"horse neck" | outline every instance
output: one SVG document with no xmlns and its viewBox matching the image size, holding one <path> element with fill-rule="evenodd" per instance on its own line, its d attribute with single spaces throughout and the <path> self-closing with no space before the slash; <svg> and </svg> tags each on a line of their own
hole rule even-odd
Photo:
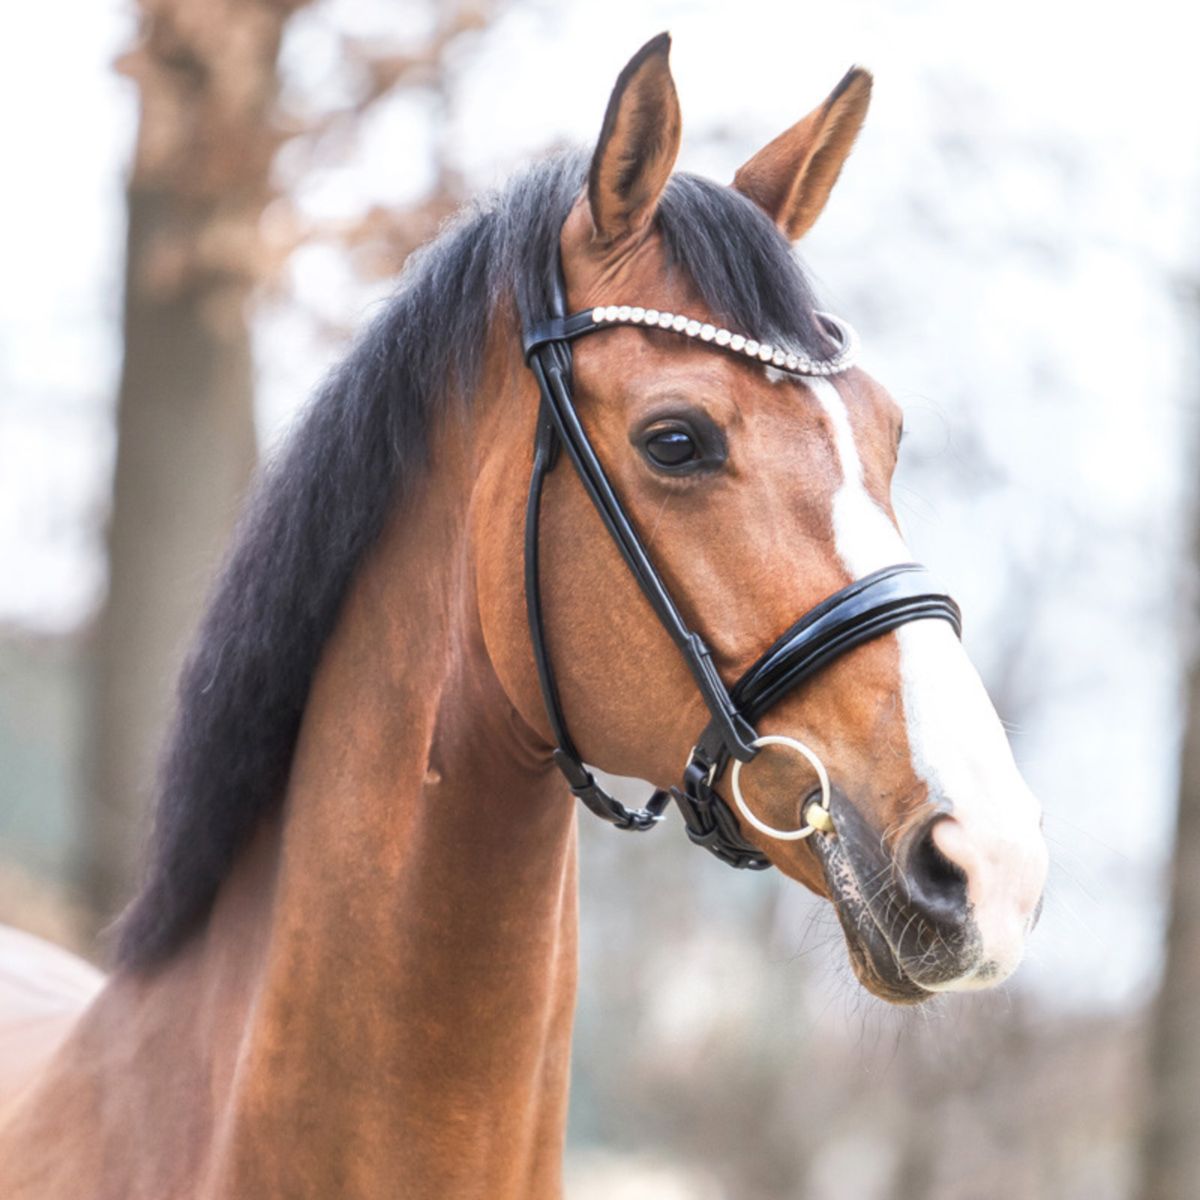
<svg viewBox="0 0 1200 1200">
<path fill-rule="evenodd" d="M 50 1200 L 76 1195 L 82 1177 L 104 1198 L 287 1196 L 545 1198 L 559 1196 L 576 957 L 575 811 L 534 736 L 514 713 L 486 654 L 476 600 L 470 527 L 471 451 L 460 425 L 435 446 L 430 484 L 406 503 L 358 574 L 311 689 L 281 813 L 262 827 L 223 886 L 206 926 L 160 968 L 117 973 L 0 1136 L 0 1193 Z"/>
<path fill-rule="evenodd" d="M 575 852 L 573 807 L 535 752 L 489 665 L 475 602 L 467 517 L 466 455 L 454 454 L 462 470 L 448 470 L 396 520 L 356 582 L 312 688 L 288 786 L 262 980 L 241 1054 L 224 1177 L 230 1194 L 379 1195 L 525 1197 L 557 1194 L 575 971 Z"/>
<path fill-rule="evenodd" d="M 7 1124 L 0 1113 L 0 1194 L 49 1200 L 76 1195 L 80 1178 L 103 1198 L 286 1196 L 548 1198 L 559 1196 L 576 957 L 575 808 L 536 738 L 516 714 L 492 667 L 480 625 L 471 519 L 476 455 L 465 425 L 448 420 L 432 448 L 428 483 L 410 495 L 358 572 L 311 687 L 281 811 L 261 828 L 223 885 L 206 926 L 161 967 L 117 973 Z M 471 425 L 482 446 L 503 427 L 517 440 L 511 414 L 534 409 L 501 385 L 476 409 Z M 489 509 L 485 537 L 502 524 Z"/>
</svg>

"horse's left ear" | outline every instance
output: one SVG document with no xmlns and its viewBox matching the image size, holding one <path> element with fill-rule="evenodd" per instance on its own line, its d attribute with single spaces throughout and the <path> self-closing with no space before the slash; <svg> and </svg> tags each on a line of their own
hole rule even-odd
<svg viewBox="0 0 1200 1200">
<path fill-rule="evenodd" d="M 668 62 L 671 38 L 665 32 L 647 42 L 624 68 L 612 92 L 590 169 L 587 194 L 595 235 L 600 242 L 609 244 L 639 237 L 650 224 L 659 198 L 673 168 L 681 137 L 681 114 Z"/>
<path fill-rule="evenodd" d="M 812 226 L 822 211 L 865 118 L 870 100 L 872 77 L 865 69 L 853 66 L 822 105 L 762 149 L 737 171 L 732 185 L 755 202 L 772 217 L 790 240 L 797 240 Z"/>
</svg>

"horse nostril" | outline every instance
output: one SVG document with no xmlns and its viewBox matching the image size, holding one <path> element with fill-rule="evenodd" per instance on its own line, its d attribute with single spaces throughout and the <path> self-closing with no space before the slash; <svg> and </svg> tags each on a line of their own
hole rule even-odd
<svg viewBox="0 0 1200 1200">
<path fill-rule="evenodd" d="M 947 818 L 937 818 L 926 826 L 911 844 L 904 863 L 903 877 L 911 902 L 925 917 L 944 925 L 960 924 L 965 917 L 967 906 L 967 873 L 943 853 L 935 843 L 933 833 L 937 821 Z"/>
</svg>

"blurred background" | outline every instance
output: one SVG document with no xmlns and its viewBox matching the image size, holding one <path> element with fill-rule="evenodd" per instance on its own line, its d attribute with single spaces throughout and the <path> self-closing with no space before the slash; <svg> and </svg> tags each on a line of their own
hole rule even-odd
<svg viewBox="0 0 1200 1200">
<path fill-rule="evenodd" d="M 6 175 L 0 232 L 0 918 L 96 955 L 96 933 L 129 894 L 158 743 L 176 669 L 250 472 L 392 283 L 403 260 L 461 201 L 546 149 L 594 140 L 615 74 L 647 37 L 669 27 L 686 128 L 681 167 L 726 181 L 745 158 L 820 101 L 853 61 L 876 72 L 875 107 L 828 210 L 801 248 L 825 305 L 859 328 L 872 370 L 904 405 L 908 433 L 895 497 L 915 555 L 936 568 L 966 610 L 966 641 L 1010 730 L 1018 761 L 1044 804 L 1054 872 L 1029 962 L 1002 991 L 896 1012 L 862 994 L 852 979 L 832 912 L 777 874 L 741 876 L 689 847 L 677 824 L 639 840 L 583 819 L 583 947 L 568 1169 L 574 1200 L 981 1200 L 1200 1196 L 1200 674 L 1195 670 L 1197 522 L 1200 92 L 1190 15 L 1169 0 L 1146 0 L 1117 19 L 1095 4 L 1026 0 L 988 7 L 943 0 L 752 3 L 543 0 L 98 0 L 11 12 L 0 52 Z"/>
</svg>

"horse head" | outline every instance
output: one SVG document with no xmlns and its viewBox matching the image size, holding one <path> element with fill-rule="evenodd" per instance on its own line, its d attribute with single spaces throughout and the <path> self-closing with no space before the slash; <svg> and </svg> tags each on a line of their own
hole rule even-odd
<svg viewBox="0 0 1200 1200">
<path fill-rule="evenodd" d="M 566 312 L 581 314 L 545 337 L 578 338 L 563 380 L 603 474 L 683 623 L 701 637 L 722 680 L 738 680 L 797 618 L 858 581 L 911 560 L 890 498 L 904 417 L 886 388 L 848 360 L 850 335 L 843 323 L 819 315 L 789 245 L 807 232 L 823 209 L 867 112 L 872 78 L 853 68 L 821 105 L 742 165 L 729 189 L 672 175 L 682 126 L 664 35 L 649 42 L 624 69 L 614 89 L 583 189 L 562 226 L 559 246 Z M 714 790 L 735 794 L 739 835 L 768 863 L 834 902 L 857 975 L 869 990 L 895 1003 L 994 984 L 1014 970 L 1039 909 L 1046 868 L 1038 805 L 1014 764 L 1004 731 L 950 619 L 911 619 L 861 640 L 778 697 L 756 720 L 753 760 L 732 762 Z M 540 556 L 536 580 L 553 683 L 538 679 L 520 602 L 518 508 L 503 497 L 548 402 L 544 377 L 540 417 L 538 388 L 522 386 L 523 419 L 493 430 L 479 479 L 489 523 L 507 511 L 512 525 L 491 529 L 480 563 L 484 634 L 508 694 L 541 755 L 570 736 L 570 756 L 669 789 L 712 714 L 657 602 L 605 529 L 581 477 L 569 470 L 549 471 L 534 537 Z M 721 283 L 756 295 L 739 331 L 732 313 L 713 307 Z"/>
</svg>

